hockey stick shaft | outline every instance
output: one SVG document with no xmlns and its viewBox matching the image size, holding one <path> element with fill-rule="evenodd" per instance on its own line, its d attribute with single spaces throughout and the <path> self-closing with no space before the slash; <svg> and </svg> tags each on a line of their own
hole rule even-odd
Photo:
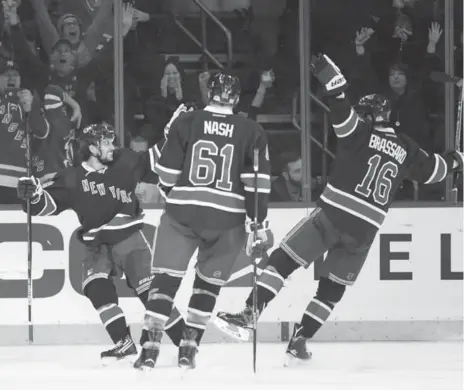
<svg viewBox="0 0 464 390">
<path fill-rule="evenodd" d="M 253 293 L 253 338 L 253 370 L 256 374 L 257 348 L 257 320 L 258 316 L 257 277 L 258 275 L 257 264 L 260 259 L 253 256 L 253 279 L 252 283 Z M 259 162 L 259 149 L 254 149 L 253 163 L 254 179 L 254 238 L 254 242 L 256 242 L 258 237 L 257 231 L 258 227 L 258 208 L 259 204 L 258 195 L 258 184 Z"/>
<path fill-rule="evenodd" d="M 34 340 L 34 336 L 32 318 L 33 283 L 32 278 L 32 229 L 31 206 L 31 200 L 28 198 L 26 202 L 27 224 L 26 222 L 27 230 L 27 277 L 27 287 L 28 309 L 28 340 L 31 345 Z M 32 177 L 32 162 L 31 139 L 29 119 L 29 112 L 25 114 L 26 122 L 26 168 L 28 177 Z"/>
<path fill-rule="evenodd" d="M 460 96 L 457 107 L 456 123 L 455 142 L 455 149 L 458 151 L 462 151 L 461 142 L 461 134 L 463 130 L 463 116 L 464 94 L 464 88 L 460 87 Z M 452 200 L 456 203 L 458 200 L 458 196 L 459 188 L 458 190 L 459 177 L 459 173 L 455 173 L 453 179 Z"/>
<path fill-rule="evenodd" d="M 463 128 L 463 116 L 464 94 L 464 88 L 460 87 L 460 101 L 458 102 L 457 117 L 457 122 L 455 138 L 455 149 L 462 152 L 461 139 Z"/>
</svg>

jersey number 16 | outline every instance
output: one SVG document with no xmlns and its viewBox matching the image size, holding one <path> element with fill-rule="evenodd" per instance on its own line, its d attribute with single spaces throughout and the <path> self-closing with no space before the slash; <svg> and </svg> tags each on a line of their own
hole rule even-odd
<svg viewBox="0 0 464 390">
<path fill-rule="evenodd" d="M 355 189 L 356 193 L 368 198 L 372 195 L 375 202 L 382 206 L 388 203 L 392 186 L 392 181 L 398 174 L 398 167 L 394 162 L 389 161 L 380 166 L 381 161 L 382 159 L 380 155 L 376 154 L 369 159 L 368 162 L 369 167 L 361 183 L 357 185 Z M 372 188 L 374 182 L 374 188 Z"/>
<path fill-rule="evenodd" d="M 231 192 L 233 184 L 231 180 L 231 171 L 234 149 L 234 145 L 230 144 L 225 144 L 220 150 L 214 141 L 204 140 L 199 140 L 193 145 L 192 152 L 192 158 L 190 166 L 189 179 L 192 184 L 196 186 L 208 186 L 214 183 L 215 188 L 224 191 Z M 221 177 L 217 178 L 217 170 L 218 166 L 212 157 L 216 157 L 220 156 L 222 161 L 220 169 L 221 169 L 220 176 Z"/>
</svg>

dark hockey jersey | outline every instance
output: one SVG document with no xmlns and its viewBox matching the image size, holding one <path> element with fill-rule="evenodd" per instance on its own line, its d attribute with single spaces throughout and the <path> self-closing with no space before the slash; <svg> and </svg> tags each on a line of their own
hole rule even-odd
<svg viewBox="0 0 464 390">
<path fill-rule="evenodd" d="M 166 141 L 162 149 L 160 158 L 155 167 L 161 186 L 168 190 L 165 211 L 180 223 L 194 228 L 213 229 L 229 229 L 244 223 L 246 214 L 253 219 L 255 210 L 254 205 L 254 177 L 253 168 L 255 147 L 259 150 L 258 159 L 258 218 L 261 222 L 266 218 L 270 185 L 270 167 L 266 134 L 258 123 L 228 110 L 206 107 L 205 109 L 182 114 L 172 124 Z"/>
<path fill-rule="evenodd" d="M 41 216 L 56 215 L 67 209 L 75 211 L 81 225 L 79 236 L 83 242 L 90 245 L 107 244 L 113 244 L 121 241 L 143 227 L 143 213 L 135 194 L 136 185 L 154 168 L 155 160 L 155 153 L 153 148 L 146 153 L 138 153 L 125 149 L 115 151 L 114 161 L 103 170 L 95 171 L 85 163 L 77 167 L 70 167 L 59 173 L 54 175 L 43 183 L 43 192 L 40 198 L 32 204 L 32 215 Z"/>
<path fill-rule="evenodd" d="M 451 154 L 435 154 L 429 155 L 420 148 L 415 141 L 403 134 L 396 134 L 392 128 L 374 127 L 359 117 L 346 98 L 340 99 L 331 98 L 329 102 L 331 111 L 330 116 L 333 127 L 338 139 L 338 146 L 332 170 L 327 185 L 318 201 L 318 205 L 323 208 L 327 216 L 338 229 L 362 240 L 371 238 L 382 225 L 397 190 L 403 180 L 407 179 L 427 184 L 436 183 L 444 179 L 448 172 L 452 171 L 454 159 Z"/>
</svg>

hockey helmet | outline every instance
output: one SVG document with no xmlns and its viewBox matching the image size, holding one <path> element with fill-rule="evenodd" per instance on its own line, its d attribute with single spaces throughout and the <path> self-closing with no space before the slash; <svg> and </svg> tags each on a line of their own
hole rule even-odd
<svg viewBox="0 0 464 390">
<path fill-rule="evenodd" d="M 390 102 L 388 98 L 381 94 L 371 94 L 361 98 L 355 108 L 357 112 L 363 116 L 371 117 L 372 123 L 388 123 L 390 119 L 391 110 L 391 106 Z"/>
<path fill-rule="evenodd" d="M 234 106 L 238 103 L 240 96 L 241 91 L 239 79 L 237 77 L 227 73 L 222 72 L 218 72 L 210 77 L 208 81 L 209 97 L 210 101 L 217 104 Z"/>
<path fill-rule="evenodd" d="M 82 133 L 79 139 L 82 141 L 86 141 L 90 144 L 97 144 L 102 141 L 113 142 L 115 139 L 115 133 L 114 129 L 112 125 L 105 123 L 100 124 L 93 124 L 85 127 L 82 131 Z"/>
</svg>

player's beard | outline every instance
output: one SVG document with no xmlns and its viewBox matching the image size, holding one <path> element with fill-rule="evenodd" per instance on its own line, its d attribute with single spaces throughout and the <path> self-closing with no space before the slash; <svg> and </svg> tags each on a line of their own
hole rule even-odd
<svg viewBox="0 0 464 390">
<path fill-rule="evenodd" d="M 101 156 L 101 155 L 97 157 L 100 163 L 106 165 L 111 164 L 113 161 L 113 155 L 112 153 L 110 158 L 108 154 L 104 157 Z"/>
<path fill-rule="evenodd" d="M 114 156 L 113 152 L 107 152 L 104 156 L 101 150 L 100 148 L 99 151 L 99 155 L 97 156 L 96 157 L 101 164 L 106 165 L 107 165 L 113 162 Z"/>
</svg>

